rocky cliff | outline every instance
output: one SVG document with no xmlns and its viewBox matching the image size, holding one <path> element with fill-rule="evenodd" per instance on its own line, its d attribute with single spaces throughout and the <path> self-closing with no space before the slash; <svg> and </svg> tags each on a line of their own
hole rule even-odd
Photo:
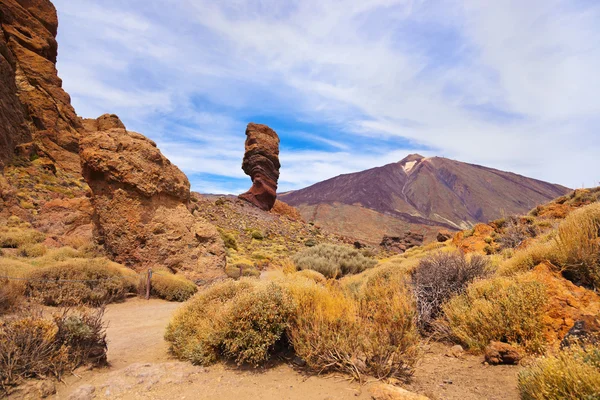
<svg viewBox="0 0 600 400">
<path fill-rule="evenodd" d="M 166 266 L 195 280 L 213 280 L 224 274 L 225 253 L 222 241 L 214 226 L 189 212 L 190 186 L 186 176 L 163 156 L 152 141 L 140 134 L 128 131 L 117 116 L 107 115 L 91 120 L 84 120 L 77 116 L 57 74 L 56 65 L 58 46 L 56 39 L 58 22 L 56 10 L 49 0 L 0 0 L 0 102 L 2 109 L 0 118 L 0 220 L 16 214 L 47 235 L 47 244 L 58 246 L 96 241 L 111 258 L 138 270 L 157 265 Z"/>
</svg>

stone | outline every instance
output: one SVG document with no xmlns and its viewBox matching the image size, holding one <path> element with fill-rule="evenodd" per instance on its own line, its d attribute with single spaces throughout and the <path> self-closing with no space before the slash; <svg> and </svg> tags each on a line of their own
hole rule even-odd
<svg viewBox="0 0 600 400">
<path fill-rule="evenodd" d="M 395 252 L 401 254 L 407 250 L 414 247 L 422 245 L 424 241 L 424 236 L 421 234 L 409 231 L 401 236 L 392 236 L 384 235 L 380 244 L 385 250 Z"/>
<path fill-rule="evenodd" d="M 182 273 L 192 280 L 209 281 L 223 277 L 226 259 L 224 244 L 216 228 L 201 218 L 192 214 L 188 207 L 190 200 L 190 184 L 186 176 L 161 153 L 154 142 L 138 133 L 127 131 L 122 123 L 110 115 L 104 115 L 96 123 L 86 122 L 86 127 L 108 128 L 106 130 L 88 131 L 81 141 L 81 158 L 83 175 L 92 192 L 91 203 L 93 207 L 94 236 L 98 244 L 102 244 L 111 259 L 139 271 L 156 266 L 165 266 L 174 272 Z"/>
<path fill-rule="evenodd" d="M 464 349 L 459 345 L 454 345 L 447 351 L 445 355 L 448 357 L 461 358 L 464 354 Z"/>
<path fill-rule="evenodd" d="M 86 385 L 82 385 L 69 395 L 68 400 L 91 400 L 95 397 L 95 393 L 96 389 L 94 386 L 87 384 Z"/>
<path fill-rule="evenodd" d="M 437 236 L 437 241 L 440 242 L 445 242 L 451 239 L 454 235 L 451 231 L 447 230 L 439 230 Z"/>
<path fill-rule="evenodd" d="M 581 319 L 576 321 L 560 343 L 561 348 L 569 347 L 572 345 L 583 345 L 600 343 L 600 318 L 597 316 L 589 315 L 581 316 Z"/>
<path fill-rule="evenodd" d="M 412 392 L 409 391 L 400 387 L 382 383 L 376 383 L 371 386 L 369 390 L 372 400 L 429 400 L 429 398 L 423 395 Z"/>
<path fill-rule="evenodd" d="M 249 202 L 266 211 L 271 210 L 275 204 L 280 165 L 279 158 L 279 138 L 275 131 L 265 125 L 252 123 L 249 123 L 246 130 L 245 154 L 242 165 L 244 172 L 251 177 L 253 184 L 249 191 L 239 196 L 240 198 Z"/>
<path fill-rule="evenodd" d="M 491 365 L 498 365 L 503 364 L 514 365 L 518 364 L 522 357 L 520 351 L 513 346 L 509 344 L 500 342 L 491 342 L 485 349 L 485 361 Z"/>
</svg>

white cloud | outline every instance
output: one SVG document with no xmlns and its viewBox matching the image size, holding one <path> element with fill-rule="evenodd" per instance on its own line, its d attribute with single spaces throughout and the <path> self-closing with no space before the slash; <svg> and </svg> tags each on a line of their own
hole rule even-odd
<svg viewBox="0 0 600 400">
<path fill-rule="evenodd" d="M 507 170 L 571 186 L 597 184 L 600 179 L 600 134 L 596 131 L 600 117 L 600 81 L 595 77 L 600 69 L 600 5 L 565 0 L 497 1 L 493 2 L 446 0 L 435 2 L 424 0 L 333 1 L 236 1 L 183 0 L 168 3 L 155 0 L 105 1 L 101 7 L 88 0 L 77 1 L 55 0 L 61 21 L 59 71 L 79 113 L 89 116 L 109 111 L 118 113 L 130 128 L 152 136 L 167 155 L 187 173 L 220 175 L 233 179 L 244 178 L 240 168 L 246 119 L 258 115 L 298 120 L 326 128 L 315 132 L 285 127 L 287 141 L 282 152 L 282 189 L 298 188 L 335 175 L 399 160 L 411 150 L 398 148 L 398 141 L 445 156 Z M 294 148 L 294 138 L 307 138 L 330 147 L 326 152 Z M 227 190 L 226 183 L 211 187 Z M 230 187 L 240 188 L 233 180 Z"/>
</svg>

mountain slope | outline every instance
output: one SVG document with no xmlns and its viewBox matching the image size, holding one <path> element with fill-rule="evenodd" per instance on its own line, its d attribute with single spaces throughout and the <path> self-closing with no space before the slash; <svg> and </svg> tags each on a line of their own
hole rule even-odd
<svg viewBox="0 0 600 400">
<path fill-rule="evenodd" d="M 488 221 L 499 217 L 503 214 L 521 214 L 535 206 L 567 193 L 567 188 L 511 173 L 439 157 L 425 158 L 417 154 L 413 154 L 398 162 L 356 173 L 341 175 L 300 190 L 281 194 L 280 199 L 298 208 L 305 219 L 319 224 L 328 230 L 374 243 L 380 241 L 383 235 L 401 235 L 407 230 L 418 231 L 430 237 L 438 228 L 465 229 L 476 223 Z"/>
</svg>

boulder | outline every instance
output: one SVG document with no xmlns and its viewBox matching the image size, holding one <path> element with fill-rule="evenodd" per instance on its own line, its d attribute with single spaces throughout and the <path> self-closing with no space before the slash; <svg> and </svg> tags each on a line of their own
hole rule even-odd
<svg viewBox="0 0 600 400">
<path fill-rule="evenodd" d="M 421 234 L 409 231 L 401 236 L 392 236 L 384 235 L 380 244 L 385 250 L 392 251 L 400 254 L 411 248 L 422 245 L 425 237 Z"/>
<path fill-rule="evenodd" d="M 383 383 L 377 383 L 370 387 L 370 392 L 372 400 L 429 400 L 429 398 L 423 395 L 412 392 L 397 386 L 392 385 Z"/>
<path fill-rule="evenodd" d="M 568 347 L 572 345 L 579 344 L 579 345 L 594 344 L 600 343 L 600 317 L 591 315 L 581 316 L 581 319 L 575 322 L 572 328 L 570 329 L 561 342 L 560 347 L 563 348 Z"/>
<path fill-rule="evenodd" d="M 439 230 L 437 236 L 437 241 L 440 242 L 445 242 L 453 237 L 454 234 L 451 231 L 447 230 Z"/>
<path fill-rule="evenodd" d="M 166 266 L 172 271 L 182 273 L 192 280 L 210 281 L 224 276 L 225 258 L 224 244 L 216 228 L 201 218 L 193 215 L 188 208 L 190 197 L 190 184 L 186 176 L 159 151 L 154 142 L 138 133 L 127 131 L 121 122 L 113 116 L 101 116 L 95 124 L 86 121 L 86 127 L 101 129 L 87 132 L 82 140 L 80 153 L 84 178 L 92 190 L 91 202 L 93 206 L 94 238 L 104 247 L 111 258 L 138 271 L 157 266 Z"/>
<path fill-rule="evenodd" d="M 492 342 L 485 348 L 485 361 L 491 365 L 498 365 L 503 364 L 514 365 L 518 364 L 522 357 L 522 354 L 513 346 L 509 344 L 500 342 Z"/>
<path fill-rule="evenodd" d="M 249 202 L 266 211 L 271 210 L 275 204 L 280 165 L 279 158 L 279 138 L 275 131 L 265 125 L 252 123 L 249 123 L 246 130 L 245 152 L 242 167 L 245 173 L 251 177 L 253 184 L 249 191 L 239 196 L 240 198 Z"/>
</svg>

